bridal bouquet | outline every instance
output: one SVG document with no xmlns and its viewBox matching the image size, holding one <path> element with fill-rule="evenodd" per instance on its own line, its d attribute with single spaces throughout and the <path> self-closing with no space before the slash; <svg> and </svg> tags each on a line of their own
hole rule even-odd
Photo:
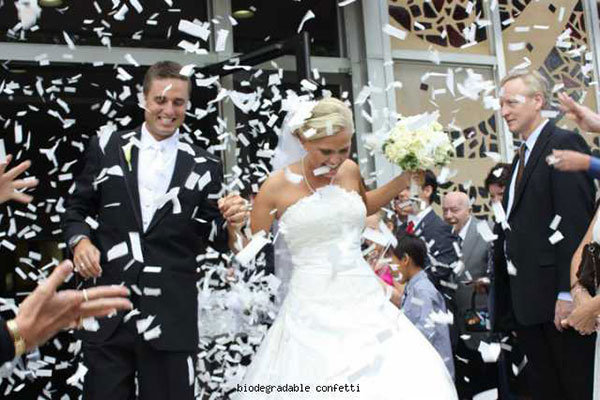
<svg viewBox="0 0 600 400">
<path fill-rule="evenodd" d="M 396 165 L 405 171 L 415 171 L 429 169 L 439 166 L 443 166 L 449 163 L 453 154 L 453 147 L 449 138 L 438 121 L 439 114 L 437 111 L 431 114 L 427 113 L 401 118 L 388 134 L 382 145 L 382 151 L 387 160 Z"/>
</svg>

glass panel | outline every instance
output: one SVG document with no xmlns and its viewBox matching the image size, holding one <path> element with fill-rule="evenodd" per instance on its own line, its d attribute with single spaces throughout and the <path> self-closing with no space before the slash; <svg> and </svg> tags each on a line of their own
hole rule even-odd
<svg viewBox="0 0 600 400">
<path fill-rule="evenodd" d="M 438 51 L 490 55 L 490 47 L 483 9 L 485 0 L 469 1 L 449 1 L 441 0 L 425 1 L 403 0 L 388 0 L 389 21 L 390 25 L 408 32 L 408 36 L 403 40 L 391 36 L 392 50 L 425 50 L 434 49 Z"/>
<path fill-rule="evenodd" d="M 486 152 L 499 152 L 499 145 L 494 111 L 484 109 L 482 99 L 472 100 L 460 94 L 457 84 L 463 84 L 467 76 L 467 69 L 462 67 L 445 67 L 419 63 L 402 63 L 394 64 L 394 79 L 402 82 L 404 86 L 396 91 L 397 112 L 405 116 L 440 110 L 440 122 L 450 131 L 453 140 L 464 137 L 465 142 L 457 147 L 457 156 L 450 166 L 450 170 L 456 170 L 457 174 L 447 183 L 440 185 L 440 196 L 449 191 L 460 190 L 467 191 L 470 198 L 474 200 L 473 209 L 475 214 L 481 216 L 490 214 L 488 195 L 484 188 L 483 182 L 494 161 L 486 156 Z M 480 74 L 484 80 L 493 80 L 492 70 L 488 68 L 470 68 L 473 73 Z M 454 83 L 448 85 L 447 74 L 452 74 Z"/>
<path fill-rule="evenodd" d="M 340 56 L 337 11 L 336 0 L 306 0 L 300 1 L 280 0 L 276 1 L 268 0 L 232 0 L 232 12 L 234 16 L 243 14 L 251 17 L 237 19 L 238 25 L 234 27 L 234 46 L 235 52 L 243 53 L 252 51 L 273 42 L 289 38 L 297 34 L 297 30 L 308 11 L 312 11 L 315 18 L 306 21 L 303 26 L 303 30 L 309 32 L 311 39 L 311 56 Z"/>
<path fill-rule="evenodd" d="M 179 0 L 172 8 L 165 1 L 139 2 L 123 2 L 115 7 L 115 2 L 108 0 L 85 1 L 71 0 L 61 0 L 61 7 L 42 7 L 42 12 L 37 22 L 39 29 L 23 32 L 14 29 L 19 21 L 14 1 L 0 2 L 0 41 L 25 41 L 29 43 L 54 43 L 65 44 L 64 31 L 76 45 L 102 45 L 157 48 L 176 48 L 178 43 L 183 39 L 193 42 L 200 41 L 201 47 L 208 49 L 208 43 L 178 31 L 178 24 L 181 19 L 207 21 L 208 17 L 207 12 L 206 0 Z M 122 15 L 123 7 L 127 7 L 128 11 Z M 139 10 L 134 7 L 135 3 L 139 4 Z"/>
</svg>

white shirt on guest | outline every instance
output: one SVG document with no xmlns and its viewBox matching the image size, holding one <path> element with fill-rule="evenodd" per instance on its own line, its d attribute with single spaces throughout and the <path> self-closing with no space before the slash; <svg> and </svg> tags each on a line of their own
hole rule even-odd
<svg viewBox="0 0 600 400">
<path fill-rule="evenodd" d="M 149 133 L 145 123 L 142 125 L 141 142 L 141 148 L 139 149 L 138 168 L 138 185 L 143 226 L 145 232 L 169 187 L 175 167 L 175 163 L 178 150 L 179 136 L 178 130 L 170 137 L 159 142 Z"/>
<path fill-rule="evenodd" d="M 545 125 L 547 124 L 548 120 L 545 120 L 532 132 L 525 142 L 526 149 L 525 154 L 525 167 L 527 163 L 530 155 L 541 132 Z M 509 189 L 509 194 L 506 215 L 507 221 L 512 209 L 514 198 L 515 192 L 516 178 L 519 166 L 519 162 L 518 160 L 512 173 L 511 183 Z"/>
<path fill-rule="evenodd" d="M 468 230 L 471 222 L 472 220 L 472 216 L 469 217 L 469 218 L 458 234 L 459 236 L 462 240 L 464 242 Z"/>
<path fill-rule="evenodd" d="M 427 208 L 415 215 L 411 214 L 408 215 L 408 222 L 413 222 L 415 229 L 425 217 L 428 213 L 432 211 L 432 207 L 428 206 Z"/>
</svg>

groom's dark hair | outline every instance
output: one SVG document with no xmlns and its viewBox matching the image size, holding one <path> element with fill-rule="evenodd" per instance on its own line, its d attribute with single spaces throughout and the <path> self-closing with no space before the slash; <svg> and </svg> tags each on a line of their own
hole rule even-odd
<svg viewBox="0 0 600 400">
<path fill-rule="evenodd" d="M 426 186 L 430 186 L 432 190 L 429 200 L 429 203 L 432 204 L 438 200 L 437 197 L 437 186 L 438 188 L 437 178 L 434 172 L 433 171 L 428 169 L 425 172 L 424 182 L 422 187 L 425 188 Z"/>
<path fill-rule="evenodd" d="M 398 259 L 402 259 L 406 255 L 408 255 L 415 265 L 420 268 L 424 268 L 427 255 L 427 250 L 425 242 L 421 239 L 412 234 L 402 232 L 397 238 L 398 241 L 396 246 L 391 250 Z"/>
</svg>

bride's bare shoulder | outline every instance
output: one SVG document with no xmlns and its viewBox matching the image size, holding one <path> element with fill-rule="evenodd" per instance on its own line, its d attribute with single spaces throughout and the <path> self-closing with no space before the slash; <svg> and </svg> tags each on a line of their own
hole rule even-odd
<svg viewBox="0 0 600 400">
<path fill-rule="evenodd" d="M 339 172 L 337 173 L 344 177 L 351 178 L 355 179 L 360 177 L 360 169 L 357 163 L 350 159 L 346 159 L 340 168 Z"/>
<path fill-rule="evenodd" d="M 270 174 L 268 178 L 263 182 L 260 188 L 260 192 L 266 192 L 272 195 L 275 195 L 279 193 L 288 189 L 294 179 L 302 180 L 301 172 L 299 168 L 296 164 L 292 164 L 292 165 L 274 172 Z"/>
</svg>

